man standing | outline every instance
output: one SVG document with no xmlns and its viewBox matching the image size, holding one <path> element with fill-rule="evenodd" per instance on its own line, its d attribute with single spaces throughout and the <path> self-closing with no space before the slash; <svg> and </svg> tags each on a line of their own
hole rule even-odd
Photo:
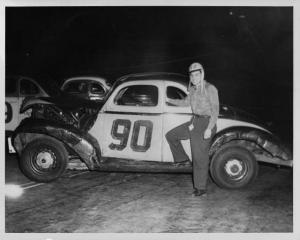
<svg viewBox="0 0 300 240">
<path fill-rule="evenodd" d="M 181 144 L 180 140 L 190 139 L 193 164 L 193 179 L 194 189 L 193 196 L 200 196 L 206 193 L 207 189 L 207 183 L 209 167 L 209 151 L 210 141 L 216 131 L 216 124 L 219 113 L 219 103 L 218 92 L 214 85 L 211 84 L 204 80 L 204 70 L 201 64 L 196 62 L 190 65 L 189 70 L 190 83 L 189 84 L 189 94 L 184 100 L 167 99 L 167 102 L 175 105 L 184 106 L 191 106 L 193 115 L 190 121 L 183 124 L 171 130 L 166 134 L 166 138 L 170 146 L 174 160 L 177 165 L 188 165 L 191 163 Z"/>
</svg>

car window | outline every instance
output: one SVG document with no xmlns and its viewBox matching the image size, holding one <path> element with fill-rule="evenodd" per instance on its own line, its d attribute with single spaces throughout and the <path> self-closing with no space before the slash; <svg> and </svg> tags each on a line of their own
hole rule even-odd
<svg viewBox="0 0 300 240">
<path fill-rule="evenodd" d="M 35 95 L 39 93 L 39 89 L 37 85 L 33 82 L 29 80 L 25 79 L 22 79 L 21 82 L 20 87 L 20 91 L 21 95 Z"/>
<path fill-rule="evenodd" d="M 102 85 L 98 83 L 94 83 L 96 82 L 92 83 L 91 84 L 91 93 L 96 94 L 104 94 L 105 92 L 105 91 Z"/>
<path fill-rule="evenodd" d="M 87 92 L 88 85 L 87 87 L 88 82 L 84 80 L 82 81 L 71 81 L 67 83 L 64 87 L 63 91 L 70 93 L 83 93 Z"/>
<path fill-rule="evenodd" d="M 115 99 L 115 104 L 119 105 L 134 106 L 156 106 L 158 103 L 158 89 L 156 86 L 148 85 L 136 85 L 132 86 L 126 87 L 120 90 L 116 98 Z"/>
<path fill-rule="evenodd" d="M 168 86 L 167 89 L 167 97 L 171 99 L 183 99 L 188 95 L 185 92 L 180 89 L 176 87 L 170 86 Z"/>
<path fill-rule="evenodd" d="M 5 94 L 8 95 L 12 95 L 17 93 L 17 86 L 16 88 L 17 84 L 17 80 L 16 78 L 8 77 L 7 76 L 5 83 Z"/>
</svg>

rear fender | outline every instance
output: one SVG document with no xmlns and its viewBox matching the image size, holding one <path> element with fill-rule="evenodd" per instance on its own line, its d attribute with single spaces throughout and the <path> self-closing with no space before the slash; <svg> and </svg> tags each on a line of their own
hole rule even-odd
<svg viewBox="0 0 300 240">
<path fill-rule="evenodd" d="M 238 140 L 243 140 L 246 142 L 250 142 L 255 143 L 256 147 L 260 148 L 267 152 L 270 156 L 274 158 L 278 158 L 285 161 L 289 161 L 293 158 L 290 150 L 282 144 L 278 138 L 270 133 L 259 129 L 248 127 L 233 127 L 231 128 L 225 129 L 217 133 L 213 138 L 210 150 L 210 156 L 214 155 L 215 152 L 222 146 L 227 143 Z"/>
<path fill-rule="evenodd" d="M 84 132 L 82 132 L 69 126 L 59 124 L 55 122 L 51 122 L 39 119 L 34 119 L 28 118 L 22 121 L 22 122 L 16 130 L 13 135 L 12 141 L 14 146 L 19 155 L 21 154 L 26 145 L 34 139 L 42 137 L 51 137 L 56 139 L 62 142 L 77 154 L 86 164 L 91 171 L 100 163 L 101 153 L 99 145 L 96 139 L 89 134 Z"/>
</svg>

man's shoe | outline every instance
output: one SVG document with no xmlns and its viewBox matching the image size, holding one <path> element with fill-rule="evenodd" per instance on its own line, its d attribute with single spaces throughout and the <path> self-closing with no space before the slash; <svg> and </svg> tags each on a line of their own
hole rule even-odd
<svg viewBox="0 0 300 240">
<path fill-rule="evenodd" d="M 197 197 L 205 195 L 207 192 L 207 190 L 201 189 L 195 189 L 193 193 L 193 196 Z"/>
<path fill-rule="evenodd" d="M 190 160 L 186 160 L 184 161 L 183 161 L 175 163 L 175 164 L 177 167 L 180 166 L 191 166 L 191 161 Z"/>
</svg>

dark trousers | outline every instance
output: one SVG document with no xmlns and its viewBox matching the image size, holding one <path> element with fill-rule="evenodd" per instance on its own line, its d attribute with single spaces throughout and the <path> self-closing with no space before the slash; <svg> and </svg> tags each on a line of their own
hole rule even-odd
<svg viewBox="0 0 300 240">
<path fill-rule="evenodd" d="M 190 159 L 185 152 L 181 143 L 180 140 L 185 140 L 190 139 L 191 149 L 193 164 L 193 180 L 194 188 L 199 189 L 206 189 L 208 176 L 209 160 L 209 155 L 208 155 L 211 138 L 212 138 L 216 131 L 216 127 L 213 128 L 211 137 L 208 139 L 204 139 L 204 132 L 208 125 L 209 121 L 209 117 L 193 116 L 191 121 L 185 123 L 171 130 L 166 134 L 166 138 L 170 146 L 171 151 L 175 162 L 179 162 L 184 161 Z M 188 127 L 193 121 L 194 128 L 191 132 Z"/>
</svg>

